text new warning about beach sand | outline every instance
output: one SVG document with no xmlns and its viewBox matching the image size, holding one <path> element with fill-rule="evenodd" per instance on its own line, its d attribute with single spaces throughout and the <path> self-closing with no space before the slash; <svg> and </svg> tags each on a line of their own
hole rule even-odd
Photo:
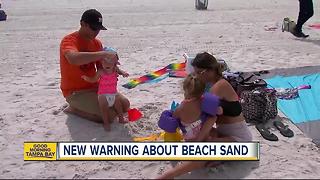
<svg viewBox="0 0 320 180">
<path fill-rule="evenodd" d="M 47 160 L 123 160 L 127 161 L 134 160 L 208 160 L 259 160 L 259 142 L 237 143 L 220 143 L 201 142 L 157 143 L 118 142 L 24 142 L 24 160 L 38 161 Z"/>
</svg>

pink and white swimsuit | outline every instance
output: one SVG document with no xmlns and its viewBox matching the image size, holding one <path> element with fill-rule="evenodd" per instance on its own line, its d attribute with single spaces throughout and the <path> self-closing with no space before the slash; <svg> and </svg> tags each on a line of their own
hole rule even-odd
<svg viewBox="0 0 320 180">
<path fill-rule="evenodd" d="M 203 124 L 201 120 L 197 120 L 191 123 L 186 123 L 180 120 L 181 124 L 182 125 L 184 130 L 183 131 L 183 136 L 186 141 L 195 139 L 198 135 L 201 129 Z M 182 105 L 183 104 L 187 102 L 190 102 L 196 99 L 194 98 L 192 99 L 186 99 L 182 101 Z"/>
<path fill-rule="evenodd" d="M 181 121 L 181 123 L 184 127 L 185 131 L 183 134 L 183 136 L 186 141 L 195 139 L 198 135 L 199 134 L 202 127 L 202 123 L 201 120 L 198 120 L 192 123 L 185 123 Z"/>
<path fill-rule="evenodd" d="M 106 98 L 108 102 L 109 107 L 111 107 L 113 106 L 115 101 L 115 97 L 117 93 L 117 83 L 118 79 L 117 76 L 118 76 L 116 72 L 114 72 L 110 74 L 106 74 L 106 73 L 101 75 L 99 82 L 98 94 L 100 95 L 104 95 Z"/>
</svg>

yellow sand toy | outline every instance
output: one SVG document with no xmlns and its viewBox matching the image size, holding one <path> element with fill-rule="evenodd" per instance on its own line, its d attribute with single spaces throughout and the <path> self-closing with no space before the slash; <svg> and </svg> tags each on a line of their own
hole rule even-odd
<svg viewBox="0 0 320 180">
<path fill-rule="evenodd" d="M 153 134 L 149 136 L 145 137 L 141 137 L 133 138 L 133 141 L 137 142 L 154 141 L 174 142 L 181 142 L 183 139 L 177 120 L 173 118 L 170 119 L 173 110 L 174 111 L 179 105 L 179 103 L 176 103 L 174 100 L 171 105 L 171 110 L 169 111 L 165 111 L 162 113 L 159 121 L 158 124 L 160 128 L 165 130 L 166 131 L 157 134 Z"/>
<path fill-rule="evenodd" d="M 178 127 L 175 133 L 164 132 L 164 142 L 181 142 L 183 139 L 181 132 L 180 134 L 180 130 Z"/>
<path fill-rule="evenodd" d="M 175 133 L 163 132 L 157 134 L 153 134 L 149 136 L 145 137 L 139 137 L 133 138 L 133 141 L 137 142 L 156 141 L 173 142 L 180 142 L 184 139 L 183 138 L 181 134 L 179 129 L 177 127 L 177 131 Z"/>
</svg>

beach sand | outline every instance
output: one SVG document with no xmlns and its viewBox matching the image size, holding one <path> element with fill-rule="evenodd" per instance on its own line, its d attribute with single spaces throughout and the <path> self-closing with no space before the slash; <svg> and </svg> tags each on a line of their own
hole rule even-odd
<svg viewBox="0 0 320 180">
<path fill-rule="evenodd" d="M 112 132 L 105 132 L 102 126 L 62 112 L 66 104 L 60 91 L 59 44 L 63 36 L 79 29 L 80 16 L 86 9 L 95 8 L 102 12 L 108 30 L 100 32 L 99 37 L 104 45 L 116 48 L 120 56 L 121 68 L 128 71 L 133 79 L 174 62 L 182 62 L 182 53 L 194 54 L 201 51 L 208 51 L 225 60 L 233 71 L 246 71 L 314 65 L 320 65 L 320 31 L 305 27 L 305 31 L 311 37 L 304 40 L 297 39 L 290 34 L 281 32 L 282 19 L 287 16 L 296 19 L 298 12 L 298 0 L 210 0 L 207 12 L 194 10 L 194 0 L 107 0 L 2 0 L 2 7 L 8 15 L 7 21 L 0 22 L 0 143 L 0 178 L 153 178 L 171 166 L 172 162 L 160 161 L 83 161 L 39 162 L 23 161 L 23 142 L 28 141 L 131 141 L 133 137 L 145 136 L 160 131 L 156 124 L 162 110 L 168 109 L 173 100 L 182 101 L 181 78 L 167 78 L 157 83 L 140 85 L 130 91 L 120 86 L 129 80 L 121 77 L 119 83 L 119 90 L 130 99 L 133 108 L 138 108 L 145 115 L 139 121 L 124 125 L 116 123 L 112 124 Z M 187 178 L 320 178 L 320 150 L 293 124 L 288 119 L 282 119 L 295 133 L 294 138 L 286 138 L 273 128 L 272 130 L 280 139 L 276 142 L 265 141 L 253 126 L 249 126 L 255 140 L 261 143 L 260 161 L 248 162 L 229 162 L 215 169 L 200 170 L 180 177 Z M 314 1 L 315 14 L 307 24 L 316 23 L 320 16 L 319 1 Z M 275 27 L 276 31 L 266 31 L 265 27 Z"/>
</svg>

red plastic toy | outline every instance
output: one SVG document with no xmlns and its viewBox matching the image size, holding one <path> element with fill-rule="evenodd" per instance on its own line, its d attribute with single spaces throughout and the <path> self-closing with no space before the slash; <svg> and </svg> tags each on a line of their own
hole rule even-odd
<svg viewBox="0 0 320 180">
<path fill-rule="evenodd" d="M 142 116 L 142 114 L 138 109 L 134 108 L 133 109 L 129 109 L 128 112 L 128 118 L 130 122 L 133 122 L 139 120 Z"/>
</svg>

